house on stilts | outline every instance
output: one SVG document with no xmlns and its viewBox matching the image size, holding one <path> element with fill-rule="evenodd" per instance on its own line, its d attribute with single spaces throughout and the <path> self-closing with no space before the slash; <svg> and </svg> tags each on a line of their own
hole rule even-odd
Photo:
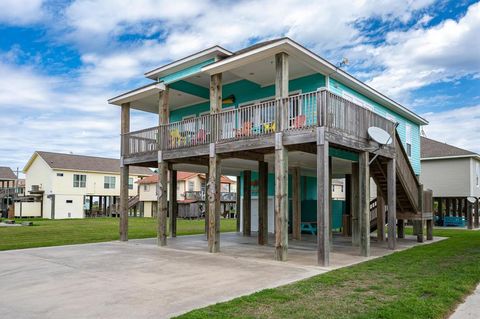
<svg viewBox="0 0 480 319">
<path fill-rule="evenodd" d="M 432 238 L 431 192 L 425 191 L 417 178 L 420 173 L 420 126 L 428 124 L 426 120 L 290 39 L 282 38 L 260 43 L 235 52 L 216 46 L 145 73 L 152 83 L 110 99 L 108 103 L 121 106 L 121 209 L 120 240 L 128 239 L 128 217 L 125 212 L 128 201 L 128 178 L 130 165 L 158 167 L 158 245 L 167 245 L 167 215 L 176 216 L 174 200 L 167 204 L 167 173 L 172 172 L 171 184 L 176 184 L 176 171 L 207 172 L 207 216 L 208 250 L 213 253 L 220 251 L 220 175 L 239 176 L 241 221 L 238 227 L 246 237 L 256 232 L 260 246 L 268 243 L 268 233 L 274 233 L 274 259 L 287 260 L 289 237 L 297 241 L 303 236 L 302 229 L 307 226 L 316 231 L 318 265 L 328 265 L 332 241 L 332 178 L 345 178 L 345 192 L 344 233 L 352 237 L 352 243 L 364 257 L 370 254 L 370 233 L 376 227 L 378 240 L 387 241 L 389 249 L 395 249 L 397 237 L 404 237 L 404 221 L 411 220 L 417 225 L 427 224 L 427 240 Z M 130 109 L 158 114 L 158 126 L 130 132 Z M 392 143 L 381 147 L 370 139 L 367 130 L 371 127 L 378 127 L 392 135 Z M 176 218 L 170 218 L 171 235 L 176 236 Z M 376 193 L 372 201 L 370 194 L 370 181 L 376 183 Z M 418 239 L 423 240 L 424 227 L 417 227 Z M 170 187 L 170 198 L 176 199 L 176 187 Z"/>
</svg>

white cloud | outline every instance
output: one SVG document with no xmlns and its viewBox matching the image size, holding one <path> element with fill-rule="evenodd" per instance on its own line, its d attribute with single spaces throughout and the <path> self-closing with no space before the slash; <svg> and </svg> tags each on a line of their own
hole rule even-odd
<svg viewBox="0 0 480 319">
<path fill-rule="evenodd" d="M 0 3 L 0 23 L 3 23 L 13 25 L 24 25 L 41 21 L 44 16 L 44 11 L 42 7 L 43 3 L 43 0 L 2 0 Z"/>
<path fill-rule="evenodd" d="M 480 120 L 480 105 L 473 106 L 457 108 L 442 112 L 429 113 L 422 115 L 429 119 L 430 124 L 425 129 L 427 137 L 473 151 L 480 153 L 480 146 L 478 142 L 480 139 L 480 127 L 477 125 Z"/>
<path fill-rule="evenodd" d="M 455 80 L 469 75 L 476 76 L 480 73 L 480 2 L 470 6 L 466 14 L 459 21 L 447 20 L 437 26 L 428 29 L 416 28 L 403 32 L 392 32 L 388 34 L 386 44 L 375 48 L 371 46 L 364 46 L 358 52 L 368 54 L 364 58 L 373 60 L 377 66 L 381 66 L 382 70 L 367 83 L 393 97 L 405 100 L 405 94 L 412 90 L 434 83 Z"/>
</svg>

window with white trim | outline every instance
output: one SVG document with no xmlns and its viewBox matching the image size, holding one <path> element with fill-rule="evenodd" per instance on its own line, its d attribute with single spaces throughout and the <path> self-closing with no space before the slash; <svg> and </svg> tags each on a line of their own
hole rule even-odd
<svg viewBox="0 0 480 319">
<path fill-rule="evenodd" d="M 476 163 L 476 186 L 479 187 L 480 187 L 480 165 L 477 161 Z"/>
<path fill-rule="evenodd" d="M 113 176 L 104 176 L 104 188 L 107 189 L 114 189 L 115 187 L 115 177 Z"/>
<path fill-rule="evenodd" d="M 129 178 L 128 181 L 128 188 L 129 190 L 133 190 L 134 183 L 133 178 Z"/>
<path fill-rule="evenodd" d="M 86 186 L 86 175 L 80 174 L 74 174 L 73 177 L 73 187 L 76 188 L 85 188 Z"/>
<path fill-rule="evenodd" d="M 412 155 L 412 128 L 410 124 L 406 124 L 406 150 L 408 157 L 411 157 Z"/>
<path fill-rule="evenodd" d="M 194 191 L 194 182 L 192 181 L 188 181 L 188 191 Z"/>
</svg>

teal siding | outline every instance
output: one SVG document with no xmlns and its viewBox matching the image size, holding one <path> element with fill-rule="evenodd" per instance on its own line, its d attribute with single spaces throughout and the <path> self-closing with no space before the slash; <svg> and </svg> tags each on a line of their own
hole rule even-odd
<svg viewBox="0 0 480 319">
<path fill-rule="evenodd" d="M 233 83 L 225 84 L 222 89 L 222 96 L 226 97 L 233 94 L 235 97 L 235 104 L 227 105 L 223 105 L 224 109 L 226 107 L 233 106 L 237 107 L 241 104 L 256 100 L 269 98 L 275 96 L 275 89 L 274 85 L 262 87 L 256 83 L 246 80 L 241 80 Z M 325 77 L 319 73 L 292 80 L 289 83 L 290 91 L 300 91 L 303 93 L 315 91 L 320 88 L 325 86 Z M 209 110 L 209 102 L 206 102 L 171 111 L 170 116 L 170 121 L 180 121 L 185 116 L 191 115 L 193 114 L 197 116 L 201 113 Z M 196 93 L 186 91 L 186 93 Z"/>
<path fill-rule="evenodd" d="M 410 124 L 411 128 L 412 151 L 410 160 L 413 168 L 416 174 L 419 175 L 421 170 L 420 163 L 420 127 L 419 125 L 388 109 L 382 105 L 357 92 L 336 80 L 330 78 L 329 85 L 331 91 L 341 96 L 344 92 L 357 98 L 373 107 L 374 111 L 378 114 L 388 118 L 393 117 L 399 124 L 398 128 L 397 128 L 399 136 L 403 143 L 406 149 L 406 126 Z"/>
<path fill-rule="evenodd" d="M 214 62 L 214 59 L 212 58 L 192 66 L 170 74 L 165 76 L 165 77 L 158 78 L 159 81 L 164 83 L 167 84 L 180 80 L 192 75 L 200 72 L 202 67 L 203 67 Z"/>
</svg>

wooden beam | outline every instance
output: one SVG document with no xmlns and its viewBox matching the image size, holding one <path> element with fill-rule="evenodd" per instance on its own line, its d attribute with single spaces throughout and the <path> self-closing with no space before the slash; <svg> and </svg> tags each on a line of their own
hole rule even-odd
<svg viewBox="0 0 480 319">
<path fill-rule="evenodd" d="M 343 233 L 343 235 L 347 237 L 351 236 L 352 232 L 351 221 L 352 211 L 354 206 L 354 202 L 352 200 L 352 175 L 350 174 L 346 174 L 345 177 L 345 204 L 346 218 L 344 218 Z"/>
<path fill-rule="evenodd" d="M 166 86 L 164 91 L 160 91 L 159 94 L 159 109 L 158 113 L 159 117 L 159 123 L 160 125 L 169 123 L 169 88 L 170 87 Z"/>
<path fill-rule="evenodd" d="M 387 189 L 388 211 L 388 248 L 392 250 L 396 249 L 396 227 L 397 218 L 396 213 L 397 213 L 396 200 L 396 159 L 394 158 L 388 161 L 387 166 Z M 399 220 L 398 223 L 398 232 L 399 238 L 403 238 L 404 225 L 403 220 Z"/>
<path fill-rule="evenodd" d="M 283 99 L 288 97 L 289 93 L 289 66 L 288 55 L 283 52 L 275 54 L 275 95 L 276 99 Z M 277 112 L 277 119 L 278 127 L 279 131 L 283 131 L 286 127 L 288 115 L 287 114 L 287 107 L 280 107 Z"/>
<path fill-rule="evenodd" d="M 208 238 L 208 242 L 209 252 L 216 253 L 220 251 L 220 215 L 221 205 L 220 201 L 221 181 L 221 163 L 220 159 L 215 152 L 215 145 L 213 142 L 210 146 L 209 169 L 208 192 L 209 212 L 208 210 L 209 218 L 208 223 L 209 227 Z"/>
<path fill-rule="evenodd" d="M 360 244 L 359 216 L 360 207 L 359 192 L 359 167 L 357 161 L 352 164 L 352 204 L 353 202 L 352 209 L 351 221 L 352 229 L 352 246 L 359 246 Z"/>
<path fill-rule="evenodd" d="M 221 111 L 222 107 L 222 73 L 217 73 L 219 74 L 215 74 L 211 75 L 210 80 L 210 112 L 213 113 L 217 113 Z"/>
<path fill-rule="evenodd" d="M 385 241 L 385 199 L 382 194 L 379 185 L 377 185 L 377 239 L 380 243 L 381 242 Z"/>
<path fill-rule="evenodd" d="M 125 103 L 127 104 L 122 104 L 121 109 L 121 157 L 120 164 L 121 168 L 120 177 L 120 215 L 119 232 L 121 241 L 128 241 L 128 188 L 129 170 L 129 166 L 124 164 L 124 158 L 128 151 L 128 141 L 125 135 L 130 131 L 130 103 Z"/>
<path fill-rule="evenodd" d="M 330 178 L 329 159 L 328 153 L 329 143 L 325 139 L 324 127 L 319 127 L 317 130 L 317 187 L 317 256 L 318 264 L 322 266 L 329 266 L 330 242 L 329 230 L 330 220 L 330 201 L 329 196 L 330 192 L 328 188 Z"/>
<path fill-rule="evenodd" d="M 204 201 L 205 209 L 204 208 L 205 213 L 204 220 L 205 232 L 207 240 L 208 240 L 209 234 L 209 205 L 208 194 L 210 193 L 209 188 L 210 187 L 209 182 L 209 172 L 207 172 L 206 177 L 206 182 L 205 193 L 206 191 L 205 198 L 205 203 Z M 210 165 L 208 165 L 209 169 L 210 172 Z"/>
<path fill-rule="evenodd" d="M 262 162 L 264 161 L 265 155 L 262 153 L 251 151 L 242 151 L 240 152 L 236 152 L 226 153 L 222 154 L 223 157 L 234 158 L 242 159 L 247 160 Z"/>
<path fill-rule="evenodd" d="M 268 163 L 263 161 L 259 162 L 258 193 L 258 245 L 264 245 L 268 244 Z"/>
<path fill-rule="evenodd" d="M 236 231 L 239 232 L 240 232 L 240 219 L 241 205 L 241 201 L 240 190 L 241 180 L 240 176 L 237 176 L 236 179 Z"/>
<path fill-rule="evenodd" d="M 359 155 L 359 195 L 360 207 L 359 214 L 360 236 L 360 255 L 366 257 L 370 256 L 370 209 L 369 205 L 370 199 L 369 193 L 370 189 L 369 158 L 369 152 L 361 152 Z"/>
<path fill-rule="evenodd" d="M 177 171 L 172 169 L 170 171 L 170 195 L 169 193 L 170 201 L 169 209 L 170 223 L 170 233 L 171 237 L 176 237 L 177 227 L 178 204 L 177 203 Z"/>
<path fill-rule="evenodd" d="M 292 173 L 292 238 L 297 240 L 301 240 L 301 185 L 300 187 L 301 172 L 300 167 L 294 167 Z"/>
<path fill-rule="evenodd" d="M 248 171 L 244 171 L 243 180 L 243 211 L 242 209 L 243 217 L 243 236 L 251 236 L 251 171 L 247 170 Z"/>
</svg>

